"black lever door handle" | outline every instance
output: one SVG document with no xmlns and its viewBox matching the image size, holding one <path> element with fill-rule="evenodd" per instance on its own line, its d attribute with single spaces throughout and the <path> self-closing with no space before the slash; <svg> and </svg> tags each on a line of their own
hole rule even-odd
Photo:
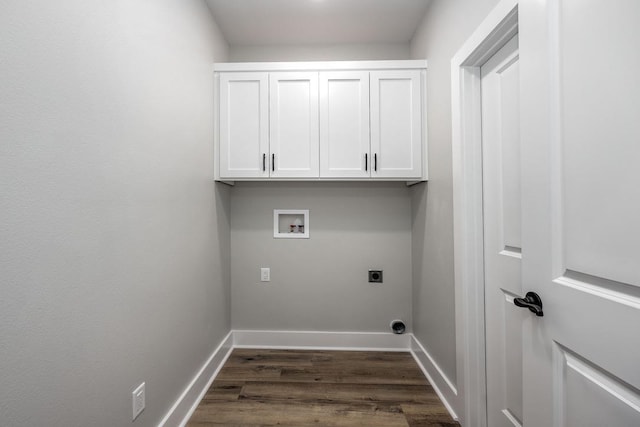
<svg viewBox="0 0 640 427">
<path fill-rule="evenodd" d="M 527 292 L 524 298 L 514 298 L 514 304 L 519 307 L 527 308 L 538 316 L 543 317 L 542 302 L 538 294 L 534 292 Z"/>
</svg>

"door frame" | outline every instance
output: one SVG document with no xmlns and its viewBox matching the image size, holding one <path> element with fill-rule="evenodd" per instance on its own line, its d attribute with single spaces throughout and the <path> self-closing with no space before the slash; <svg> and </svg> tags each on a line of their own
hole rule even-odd
<svg viewBox="0 0 640 427">
<path fill-rule="evenodd" d="M 486 390 L 484 266 L 482 166 L 481 101 L 480 67 L 518 32 L 518 0 L 501 0 L 461 47 L 451 61 L 452 109 L 452 150 L 454 237 L 454 266 L 457 358 L 456 365 L 460 380 L 458 384 L 463 403 L 460 416 L 462 425 L 484 427 L 487 423 Z"/>
</svg>

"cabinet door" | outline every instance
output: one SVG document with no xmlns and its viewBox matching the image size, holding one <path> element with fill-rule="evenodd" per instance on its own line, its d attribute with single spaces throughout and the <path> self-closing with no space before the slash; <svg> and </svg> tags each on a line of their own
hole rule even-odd
<svg viewBox="0 0 640 427">
<path fill-rule="evenodd" d="M 371 72 L 371 151 L 373 158 L 371 176 L 375 178 L 420 178 L 422 174 L 422 133 L 421 110 L 421 79 L 419 70 L 387 70 Z"/>
<path fill-rule="evenodd" d="M 277 72 L 270 74 L 270 126 L 271 176 L 279 178 L 314 177 L 319 177 L 319 128 L 318 105 L 318 72 Z"/>
<path fill-rule="evenodd" d="M 256 72 L 238 73 L 220 73 L 220 165 L 220 178 L 245 178 L 268 177 L 268 157 L 269 153 L 268 132 L 268 74 Z"/>
<path fill-rule="evenodd" d="M 331 178 L 349 177 L 358 178 L 366 178 L 370 176 L 369 162 L 370 152 L 369 129 L 369 72 L 365 71 L 320 72 L 320 176 Z"/>
</svg>

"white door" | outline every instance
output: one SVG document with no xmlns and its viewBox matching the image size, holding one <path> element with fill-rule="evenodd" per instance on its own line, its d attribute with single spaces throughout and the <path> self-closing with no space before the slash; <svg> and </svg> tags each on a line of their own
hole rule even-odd
<svg viewBox="0 0 640 427">
<path fill-rule="evenodd" d="M 372 71 L 370 75 L 371 88 L 370 92 L 371 102 L 371 153 L 373 157 L 371 167 L 371 178 L 420 178 L 422 174 L 422 147 L 421 72 L 417 70 L 385 70 L 383 71 Z"/>
<path fill-rule="evenodd" d="M 285 178 L 304 177 L 319 177 L 319 137 L 318 72 L 277 72 L 269 74 L 270 82 L 270 121 L 271 177 Z"/>
<path fill-rule="evenodd" d="M 522 1 L 519 8 L 521 93 L 521 103 L 523 288 L 538 293 L 542 299 L 544 318 L 529 314 L 523 329 L 524 387 L 524 425 L 534 427 L 560 426 L 583 427 L 638 427 L 640 422 L 640 86 L 638 75 L 640 68 L 640 2 L 636 0 L 597 1 L 593 0 Z"/>
<path fill-rule="evenodd" d="M 245 178 L 268 177 L 269 136 L 268 123 L 268 74 L 259 72 L 246 72 L 238 73 L 220 73 L 219 100 L 220 98 L 220 113 L 220 154 L 219 158 L 220 174 L 221 178 Z"/>
<path fill-rule="evenodd" d="M 370 173 L 369 104 L 369 71 L 338 71 L 334 72 L 320 72 L 320 176 L 330 178 L 368 178 Z"/>
<path fill-rule="evenodd" d="M 514 305 L 514 298 L 522 296 L 521 271 L 522 250 L 521 237 L 521 186 L 519 116 L 519 96 L 520 86 L 517 35 L 481 66 L 482 134 L 483 164 L 483 197 L 486 342 L 487 425 L 493 427 L 510 427 L 522 425 L 522 363 L 521 328 L 527 313 Z"/>
</svg>

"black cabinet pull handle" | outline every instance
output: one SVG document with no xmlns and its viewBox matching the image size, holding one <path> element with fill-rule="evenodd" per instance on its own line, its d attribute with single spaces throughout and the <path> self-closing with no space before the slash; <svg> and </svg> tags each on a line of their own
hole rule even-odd
<svg viewBox="0 0 640 427">
<path fill-rule="evenodd" d="M 377 171 L 377 153 L 375 153 L 374 156 L 374 171 L 378 172 Z"/>
<path fill-rule="evenodd" d="M 532 312 L 536 314 L 536 316 L 543 317 L 542 302 L 538 294 L 534 292 L 527 292 L 524 298 L 514 298 L 514 304 L 519 307 L 528 308 Z"/>
<path fill-rule="evenodd" d="M 365 171 L 368 171 L 368 153 L 365 153 Z"/>
<path fill-rule="evenodd" d="M 272 160 L 271 164 L 272 168 L 272 171 L 275 171 L 275 154 L 272 154 Z"/>
<path fill-rule="evenodd" d="M 263 153 L 262 164 L 263 173 L 265 170 L 266 172 L 266 153 Z"/>
</svg>

